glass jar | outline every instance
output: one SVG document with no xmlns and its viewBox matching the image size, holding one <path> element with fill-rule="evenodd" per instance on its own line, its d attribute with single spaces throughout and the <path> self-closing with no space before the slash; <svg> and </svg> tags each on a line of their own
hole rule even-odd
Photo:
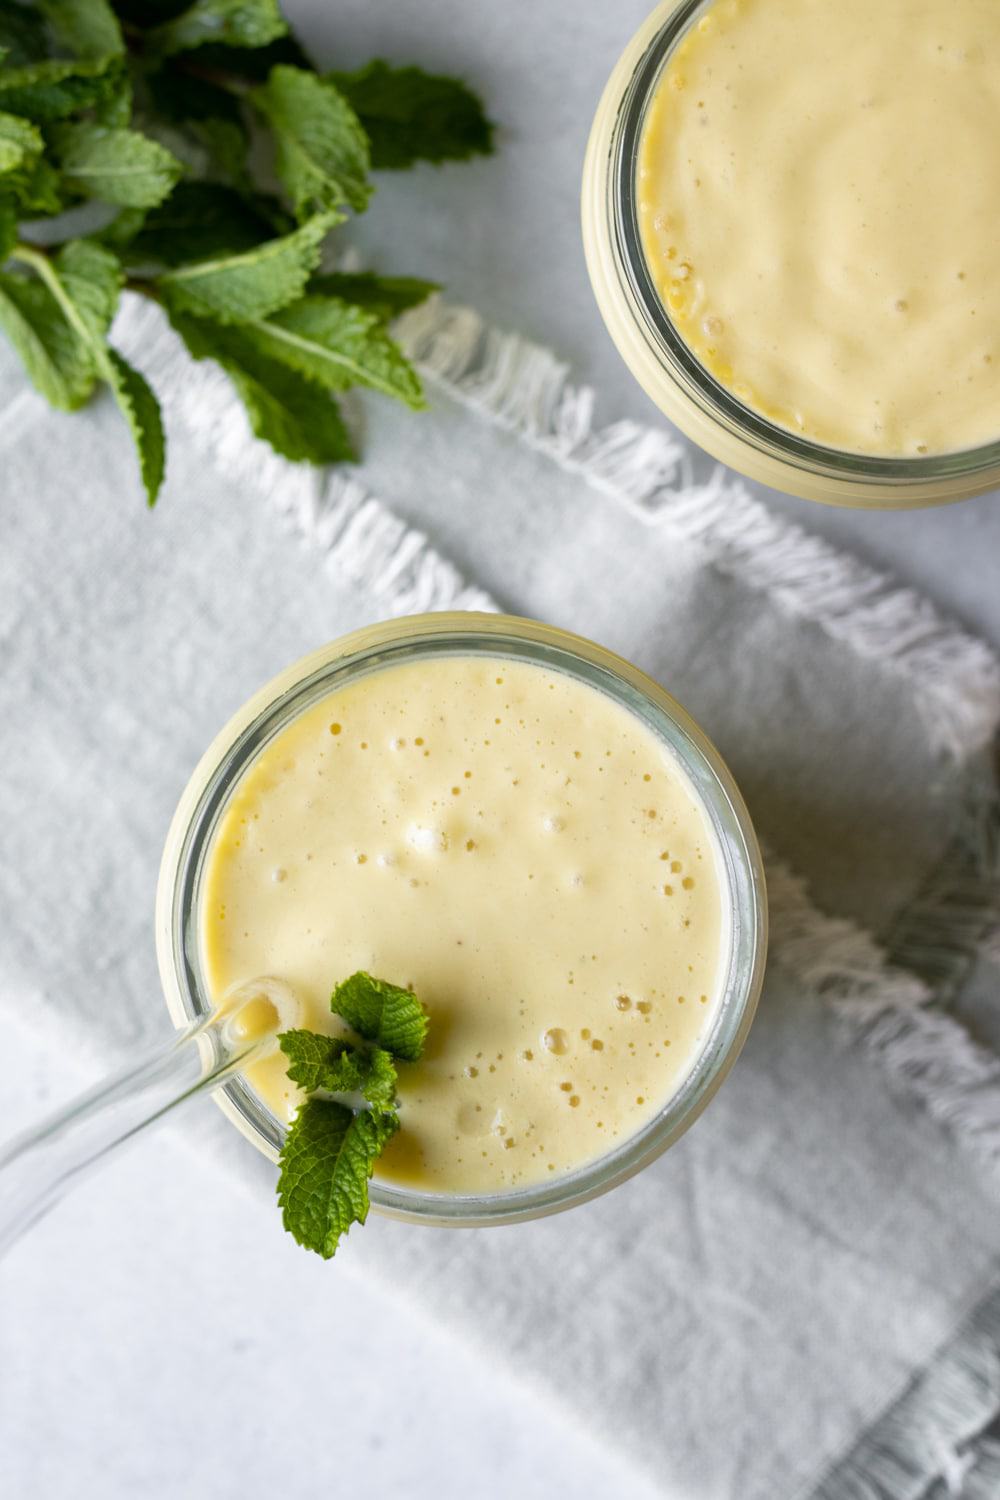
<svg viewBox="0 0 1000 1500">
<path fill-rule="evenodd" d="M 742 403 L 701 365 L 672 323 L 654 285 L 644 256 L 638 222 L 637 157 L 648 108 L 672 53 L 712 0 L 663 0 L 630 41 L 611 76 L 598 107 L 585 158 L 582 193 L 583 238 L 588 270 L 601 314 L 622 357 L 647 394 L 682 432 L 713 456 L 755 480 L 805 498 L 857 508 L 907 508 L 952 502 L 1000 485 L 1000 441 L 965 451 L 899 458 L 852 453 L 817 444 L 772 423 Z"/>
<path fill-rule="evenodd" d="M 470 1225 L 516 1221 L 567 1208 L 619 1183 L 655 1158 L 689 1126 L 724 1078 L 740 1050 L 752 1020 L 762 980 L 766 948 L 766 895 L 760 855 L 746 808 L 726 766 L 701 730 L 665 691 L 630 664 L 590 642 L 543 624 L 504 616 L 469 614 L 434 614 L 401 619 L 357 631 L 298 661 L 256 694 L 226 725 L 199 763 L 181 799 L 168 835 L 158 885 L 156 923 L 159 966 L 168 1006 L 175 1025 L 186 1026 L 212 1009 L 201 948 L 201 889 L 213 835 L 232 792 L 263 747 L 305 709 L 334 690 L 389 666 L 447 655 L 472 655 L 540 664 L 598 689 L 639 717 L 665 745 L 689 780 L 714 834 L 724 907 L 728 909 L 728 946 L 719 1000 L 709 1034 L 690 1072 L 659 1113 L 620 1147 L 557 1178 L 489 1195 L 459 1196 L 419 1191 L 373 1180 L 370 1202 L 380 1212 L 423 1223 Z M 259 1150 L 276 1160 L 284 1137 L 284 1126 L 241 1077 L 234 1077 L 214 1096 L 226 1114 Z"/>
</svg>

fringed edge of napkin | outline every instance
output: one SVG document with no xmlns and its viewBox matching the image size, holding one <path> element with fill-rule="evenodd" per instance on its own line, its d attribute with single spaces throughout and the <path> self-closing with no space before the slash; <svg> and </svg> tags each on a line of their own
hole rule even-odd
<svg viewBox="0 0 1000 1500">
<path fill-rule="evenodd" d="M 811 621 L 858 654 L 907 679 L 934 746 L 960 760 L 983 746 L 995 731 L 1000 711 L 1000 662 L 990 647 L 942 616 L 926 598 L 770 511 L 719 465 L 705 484 L 694 484 L 689 450 L 669 427 L 652 428 L 631 420 L 596 426 L 594 389 L 571 384 L 568 367 L 546 348 L 488 326 L 476 311 L 433 298 L 399 318 L 394 333 L 424 378 L 492 422 L 516 432 L 527 443 L 647 521 L 668 525 L 706 550 L 716 568 L 769 595 L 786 613 Z"/>
<path fill-rule="evenodd" d="M 1000 1056 L 977 1043 L 963 1024 L 941 1007 L 937 990 L 920 975 L 900 967 L 898 954 L 891 955 L 869 932 L 852 921 L 822 913 L 810 901 L 805 882 L 771 854 L 766 855 L 772 959 L 830 1006 L 850 1034 L 876 1056 L 888 1075 L 978 1157 L 996 1168 L 1000 1163 Z M 951 948 L 952 963 L 959 964 L 976 955 L 956 938 Z M 932 913 L 940 925 L 951 907 Z"/>
<path fill-rule="evenodd" d="M 943 1500 L 961 1496 L 963 1500 L 995 1500 L 1000 1491 L 1000 1434 L 995 1429 L 1000 1413 L 1000 1293 L 995 1291 L 976 1306 L 926 1370 L 908 1384 L 904 1392 L 835 1465 L 817 1488 L 810 1490 L 810 1500 Z"/>
</svg>

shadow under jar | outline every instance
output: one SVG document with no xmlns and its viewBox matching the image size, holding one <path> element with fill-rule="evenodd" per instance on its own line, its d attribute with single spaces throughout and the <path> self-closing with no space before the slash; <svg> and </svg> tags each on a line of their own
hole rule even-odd
<svg viewBox="0 0 1000 1500">
<path fill-rule="evenodd" d="M 376 963 L 385 952 L 416 953 L 429 933 L 428 944 L 445 943 L 433 930 L 445 927 L 454 942 L 453 925 L 464 910 L 478 922 L 484 955 L 494 941 L 494 958 L 510 966 L 490 1002 L 516 1012 L 519 953 L 530 964 L 530 941 L 522 924 L 537 902 L 569 899 L 556 892 L 560 838 L 570 841 L 574 813 L 545 817 L 549 787 L 565 785 L 559 754 L 580 771 L 576 817 L 593 825 L 593 851 L 607 861 L 607 881 L 598 857 L 585 942 L 596 949 L 596 929 L 623 930 L 655 888 L 662 947 L 657 948 L 655 980 L 663 997 L 676 979 L 672 971 L 686 897 L 698 899 L 699 891 L 682 891 L 683 875 L 673 875 L 664 846 L 671 827 L 665 817 L 655 824 L 650 794 L 673 787 L 697 809 L 704 864 L 697 868 L 719 889 L 712 1003 L 698 1007 L 699 997 L 673 1013 L 678 1025 L 697 1021 L 697 1044 L 668 1087 L 616 1140 L 566 1161 L 550 1174 L 525 1173 L 525 1181 L 484 1182 L 473 1191 L 444 1191 L 375 1173 L 371 1204 L 381 1212 L 426 1224 L 485 1225 L 535 1217 L 569 1207 L 622 1182 L 669 1147 L 697 1116 L 728 1072 L 745 1039 L 759 995 L 766 951 L 766 888 L 751 821 L 726 766 L 686 712 L 637 668 L 592 643 L 543 624 L 503 616 L 445 614 L 407 618 L 357 631 L 293 665 L 260 692 L 229 722 L 205 754 L 181 800 L 165 848 L 157 897 L 158 962 L 172 1018 L 179 1027 L 207 1013 L 219 999 L 218 971 L 206 934 L 219 896 L 213 873 L 220 840 L 233 828 L 233 811 L 247 811 L 247 791 L 256 797 L 262 821 L 253 824 L 255 841 L 267 839 L 268 814 L 264 802 L 279 746 L 282 771 L 309 779 L 308 796 L 324 799 L 309 816 L 317 829 L 322 817 L 346 830 L 359 808 L 380 802 L 371 823 L 387 852 L 369 847 L 362 862 L 348 842 L 347 853 L 312 843 L 317 862 L 309 867 L 314 884 L 321 866 L 339 920 L 330 924 L 332 974 L 325 956 L 316 977 L 314 1006 L 355 966 L 346 953 L 358 922 L 353 917 L 374 924 L 365 940 Z M 534 725 L 545 719 L 545 702 L 580 700 L 582 717 L 575 726 L 596 736 L 618 723 L 620 734 L 612 751 L 581 744 L 531 750 L 525 782 L 515 795 L 504 791 L 502 809 L 491 809 L 487 783 L 490 761 L 465 758 L 464 744 L 488 744 L 503 732 L 504 693 L 513 699 L 518 684 L 529 684 L 517 712 Z M 252 1072 L 228 1082 L 214 1097 L 236 1125 L 260 1151 L 276 1159 L 286 1130 L 273 1094 L 252 1084 Z M 562 1064 L 595 1068 L 613 1053 L 591 1052 L 590 1029 L 579 1030 L 584 996 L 569 976 L 557 1003 L 578 1054 L 573 1058 L 566 1034 L 541 1038 L 568 1055 L 529 1063 L 535 1069 L 553 1065 L 552 1088 L 564 1088 Z M 446 766 L 442 817 L 482 819 L 477 837 L 438 843 L 413 794 L 414 778 L 426 783 L 425 768 Z M 587 787 L 628 786 L 648 845 L 649 868 L 635 869 L 624 858 L 619 822 Z M 417 960 L 414 975 L 430 1015 L 429 1055 L 436 1034 L 444 1043 L 462 1005 L 460 983 L 449 996 L 424 989 Z M 296 920 L 295 870 L 275 872 L 284 893 L 282 951 L 294 969 Z M 635 1038 L 662 1036 L 664 1024 L 645 1001 L 630 1011 Z M 402 740 L 395 704 L 415 704 L 431 728 Z M 475 871 L 477 852 L 465 852 L 481 838 L 483 852 L 503 838 L 511 852 L 488 872 Z M 401 1075 L 402 1130 L 407 1135 L 407 1113 L 416 1126 L 422 1088 Z M 436 1084 L 448 1104 L 471 1086 L 454 1068 L 449 1085 L 438 1056 Z M 280 949 L 264 943 L 253 962 L 276 959 L 264 972 L 293 984 L 302 976 L 281 971 Z M 521 857 L 517 829 L 542 828 L 535 846 L 542 863 L 529 865 Z M 508 746 L 535 745 L 541 728 L 524 729 L 512 715 Z M 556 1094 L 567 1121 L 584 1126 L 585 1109 L 569 1109 L 573 1096 Z M 362 708 L 385 701 L 393 708 L 360 729 Z M 467 904 L 464 887 L 478 881 L 485 896 L 478 908 Z M 543 953 L 557 948 L 562 935 L 555 929 L 538 939 Z M 615 990 L 606 996 L 609 1039 L 616 1023 Z M 449 901 L 432 894 L 445 888 L 444 863 L 453 858 Z M 299 735 L 295 762 L 284 756 L 289 734 Z M 475 780 L 448 765 L 456 755 Z M 410 975 L 383 971 L 381 977 L 401 983 Z M 589 962 L 592 954 L 578 955 L 575 930 L 573 957 Z M 515 749 L 502 751 L 501 769 Z"/>
<path fill-rule="evenodd" d="M 864 508 L 905 508 L 957 501 L 1000 485 L 1000 353 L 1000 294 L 991 268 L 1000 204 L 1000 80 L 994 73 L 1000 11 L 971 0 L 941 0 L 936 13 L 913 0 L 733 0 L 665 0 L 625 48 L 600 101 L 586 153 L 582 197 L 583 243 L 596 300 L 613 340 L 639 383 L 675 425 L 707 452 L 757 481 L 815 501 Z M 709 272 L 686 253 L 681 231 L 673 267 L 671 176 L 652 169 L 651 136 L 669 141 L 672 120 L 682 122 L 694 147 L 677 168 L 699 174 L 697 131 L 728 133 L 710 183 L 694 174 L 684 187 L 704 188 L 704 227 L 716 235 L 725 283 L 717 306 Z M 759 286 L 775 316 L 764 330 L 766 359 L 783 359 L 795 391 L 775 397 L 763 381 L 744 377 L 738 343 L 726 360 L 711 347 L 712 331 L 740 334 L 740 308 L 728 294 L 745 272 L 745 308 Z M 822 435 L 840 395 L 857 389 L 857 441 Z M 860 353 L 872 380 L 854 382 L 849 360 Z M 920 256 L 920 287 L 900 284 Z M 751 206 L 765 221 L 743 222 L 740 210 Z M 907 381 L 918 395 L 911 410 L 904 400 Z M 968 422 L 978 400 L 984 421 Z M 921 424 L 940 431 L 925 442 Z M 651 231 L 657 208 L 663 235 Z"/>
</svg>

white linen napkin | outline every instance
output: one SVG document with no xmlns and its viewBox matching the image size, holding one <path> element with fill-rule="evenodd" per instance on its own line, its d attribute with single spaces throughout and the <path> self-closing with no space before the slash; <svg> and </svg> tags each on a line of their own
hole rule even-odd
<svg viewBox="0 0 1000 1500">
<path fill-rule="evenodd" d="M 204 745 L 240 701 L 290 659 L 368 618 L 429 608 L 513 608 L 592 635 L 641 663 L 696 713 L 733 767 L 772 853 L 773 963 L 746 1056 L 702 1121 L 671 1153 L 625 1188 L 570 1215 L 487 1233 L 441 1233 L 375 1220 L 347 1241 L 341 1260 L 459 1329 L 630 1452 L 672 1494 L 763 1500 L 917 1495 L 959 1463 L 959 1448 L 1000 1411 L 1000 1383 L 982 1350 L 995 1349 L 996 1215 L 990 1177 L 1000 1153 L 1000 1064 L 938 1003 L 995 936 L 984 839 L 995 810 L 983 757 L 1000 715 L 1000 667 L 989 649 L 939 617 L 927 602 L 771 515 L 723 473 L 699 481 L 678 438 L 630 424 L 595 431 L 590 392 L 572 390 L 553 355 L 483 329 L 474 314 L 437 305 L 410 315 L 401 331 L 429 379 L 434 409 L 424 418 L 365 404 L 367 462 L 359 476 L 322 475 L 281 463 L 253 442 L 219 372 L 189 362 L 154 310 L 127 300 L 114 335 L 167 401 L 170 479 L 154 517 L 141 510 L 126 439 L 108 402 L 82 417 L 55 417 L 2 362 L 0 628 L 4 665 L 0 765 L 2 1003 L 107 1056 L 165 1028 L 152 953 L 152 901 L 160 846 L 175 800 Z M 184 1132 L 264 1193 L 274 1170 L 207 1108 Z"/>
</svg>

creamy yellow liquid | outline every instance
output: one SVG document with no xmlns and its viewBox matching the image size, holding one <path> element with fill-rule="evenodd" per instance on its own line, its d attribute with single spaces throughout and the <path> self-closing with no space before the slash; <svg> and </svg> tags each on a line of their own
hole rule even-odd
<svg viewBox="0 0 1000 1500">
<path fill-rule="evenodd" d="M 202 949 L 214 998 L 263 974 L 288 983 L 301 1001 L 301 1026 L 335 1032 L 328 1001 L 333 985 L 359 968 L 415 989 L 430 1014 L 429 1040 L 422 1061 L 400 1067 L 401 1129 L 378 1166 L 381 1178 L 450 1193 L 497 1191 L 567 1171 L 616 1147 L 661 1109 L 696 1059 L 717 1007 L 727 922 L 714 838 L 685 777 L 661 741 L 632 714 L 586 684 L 533 664 L 456 655 L 383 669 L 325 698 L 274 738 L 238 784 L 210 851 L 201 910 Z M 290 1118 L 301 1099 L 277 1054 L 251 1070 L 248 1079 L 279 1117 Z"/>
<path fill-rule="evenodd" d="M 1000 438 L 1000 4 L 995 0 L 716 0 L 681 42 L 658 83 L 640 142 L 638 194 L 644 251 L 656 285 L 676 327 L 703 365 L 745 403 L 773 421 L 820 443 L 857 452 L 905 457 L 974 447 Z"/>
</svg>

